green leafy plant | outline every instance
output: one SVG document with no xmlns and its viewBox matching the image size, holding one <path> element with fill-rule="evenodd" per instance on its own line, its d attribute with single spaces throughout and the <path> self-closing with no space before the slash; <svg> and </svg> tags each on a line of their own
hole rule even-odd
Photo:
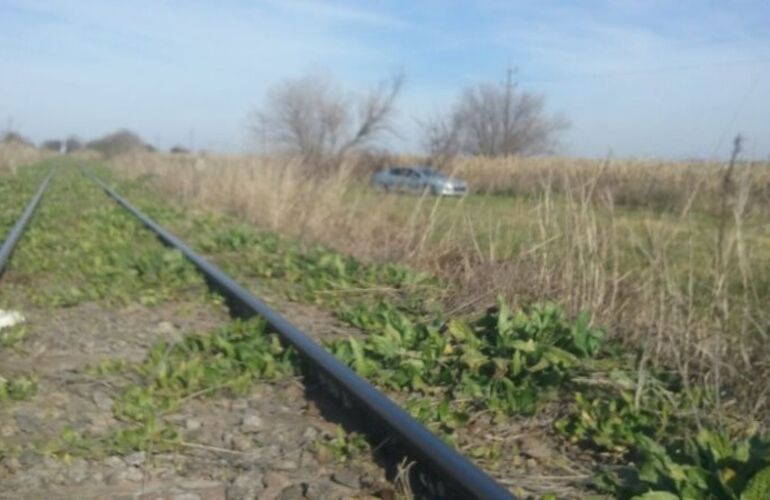
<svg viewBox="0 0 770 500">
<path fill-rule="evenodd" d="M 347 433 L 340 426 L 336 426 L 334 436 L 327 436 L 319 437 L 315 442 L 317 453 L 322 449 L 328 451 L 337 462 L 348 462 L 354 459 L 370 449 L 369 444 L 362 435 L 355 433 Z"/>
<path fill-rule="evenodd" d="M 8 378 L 0 376 L 0 403 L 25 400 L 30 398 L 37 394 L 38 388 L 37 379 L 33 376 L 28 376 L 21 375 Z"/>
</svg>

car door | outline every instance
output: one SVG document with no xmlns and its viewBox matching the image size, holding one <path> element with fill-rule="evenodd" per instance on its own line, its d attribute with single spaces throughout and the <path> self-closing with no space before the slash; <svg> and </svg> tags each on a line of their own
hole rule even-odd
<svg viewBox="0 0 770 500">
<path fill-rule="evenodd" d="M 405 169 L 406 173 L 406 185 L 409 190 L 413 192 L 421 192 L 423 188 L 424 181 L 421 176 L 419 172 L 413 169 Z"/>
</svg>

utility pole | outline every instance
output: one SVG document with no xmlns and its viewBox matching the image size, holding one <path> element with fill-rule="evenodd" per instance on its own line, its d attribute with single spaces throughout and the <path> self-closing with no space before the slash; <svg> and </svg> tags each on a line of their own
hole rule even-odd
<svg viewBox="0 0 770 500">
<path fill-rule="evenodd" d="M 513 82 L 513 74 L 515 70 L 509 63 L 506 73 L 504 105 L 502 145 L 502 150 L 505 156 L 510 155 L 511 141 L 511 112 L 513 93 L 513 89 L 515 85 Z"/>
</svg>

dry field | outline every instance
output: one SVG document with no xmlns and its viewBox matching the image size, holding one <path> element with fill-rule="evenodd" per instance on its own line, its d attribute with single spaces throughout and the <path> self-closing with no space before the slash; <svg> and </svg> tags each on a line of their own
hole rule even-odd
<svg viewBox="0 0 770 500">
<path fill-rule="evenodd" d="M 770 328 L 770 230 L 770 164 L 739 164 L 729 175 L 724 164 L 578 160 L 555 158 L 458 161 L 453 170 L 472 184 L 475 193 L 461 200 L 379 194 L 368 188 L 354 161 L 342 163 L 334 175 L 310 176 L 295 158 L 277 158 L 141 154 L 113 159 L 112 164 L 126 176 L 147 178 L 151 187 L 185 204 L 223 210 L 267 229 L 318 242 L 364 260 L 399 261 L 445 278 L 453 285 L 446 295 L 448 310 L 464 315 L 490 306 L 500 294 L 516 305 L 548 300 L 560 303 L 572 313 L 587 311 L 618 340 L 639 350 L 641 361 L 676 371 L 690 384 L 714 389 L 716 411 L 730 406 L 761 422 L 767 414 L 770 368 L 767 338 Z"/>
<path fill-rule="evenodd" d="M 30 165 L 38 162 L 51 155 L 29 146 L 15 142 L 10 142 L 0 141 L 0 174 L 14 174 L 20 166 Z"/>
</svg>

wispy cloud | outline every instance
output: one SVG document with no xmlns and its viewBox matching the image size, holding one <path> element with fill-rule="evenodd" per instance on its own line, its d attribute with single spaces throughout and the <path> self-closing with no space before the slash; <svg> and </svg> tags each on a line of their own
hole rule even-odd
<svg viewBox="0 0 770 500">
<path fill-rule="evenodd" d="M 73 132 L 91 137 L 123 124 L 167 145 L 195 135 L 205 147 L 238 147 L 242 143 L 244 118 L 259 101 L 270 84 L 314 68 L 354 86 L 378 80 L 393 68 L 405 68 L 407 80 L 402 98 L 404 141 L 395 145 L 413 150 L 419 144 L 413 118 L 447 106 L 462 87 L 483 80 L 499 80 L 508 64 L 516 66 L 522 87 L 546 93 L 553 109 L 564 109 L 575 123 L 568 139 L 575 154 L 603 154 L 610 146 L 621 154 L 690 155 L 708 149 L 728 123 L 758 138 L 761 150 L 770 152 L 770 136 L 763 124 L 770 121 L 770 105 L 762 99 L 770 90 L 770 42 L 770 4 L 762 0 L 739 0 L 705 3 L 698 0 L 609 0 L 517 2 L 506 0 L 434 0 L 363 3 L 350 0 L 162 1 L 103 2 L 94 0 L 0 0 L 0 114 L 14 115 L 36 139 Z M 733 121 L 738 102 L 748 93 L 747 103 Z"/>
</svg>

